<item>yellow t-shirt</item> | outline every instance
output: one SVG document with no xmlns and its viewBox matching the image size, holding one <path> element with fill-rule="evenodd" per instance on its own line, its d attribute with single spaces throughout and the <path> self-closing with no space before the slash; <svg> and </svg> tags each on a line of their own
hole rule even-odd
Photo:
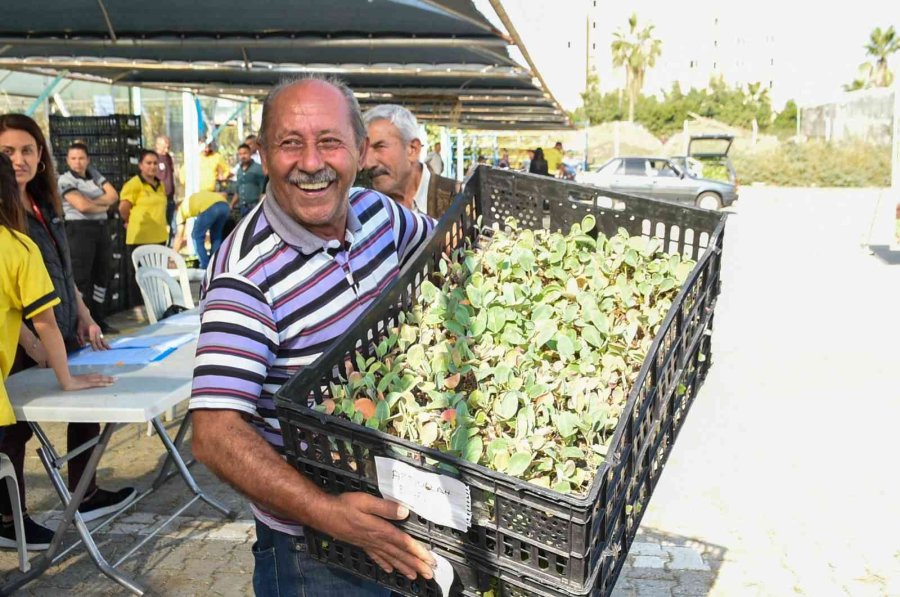
<svg viewBox="0 0 900 597">
<path fill-rule="evenodd" d="M 177 223 L 182 224 L 189 218 L 198 216 L 216 203 L 223 202 L 228 202 L 222 194 L 210 191 L 201 191 L 193 194 L 179 205 L 177 216 Z"/>
<path fill-rule="evenodd" d="M 547 161 L 549 176 L 555 176 L 559 166 L 563 159 L 562 153 L 554 147 L 552 147 L 547 149 L 544 153 L 545 160 Z"/>
<path fill-rule="evenodd" d="M 139 176 L 135 176 L 126 182 L 120 193 L 120 200 L 130 202 L 132 206 L 126 231 L 126 244 L 131 245 L 149 244 L 166 242 L 169 237 L 169 230 L 166 218 L 166 205 L 167 201 L 164 185 L 160 182 L 155 187 L 145 181 Z"/>
<path fill-rule="evenodd" d="M 216 182 L 219 178 L 223 178 L 229 173 L 229 166 L 221 154 L 215 152 L 209 155 L 201 153 L 199 165 L 200 176 L 199 187 L 200 191 L 215 191 Z"/>
<path fill-rule="evenodd" d="M 28 319 L 60 303 L 45 266 L 39 249 L 29 237 L 0 225 L 0 279 L 0 372 L 4 381 L 9 375 L 15 356 L 23 318 Z M 0 385 L 0 427 L 15 423 L 15 417 L 4 385 Z"/>
</svg>

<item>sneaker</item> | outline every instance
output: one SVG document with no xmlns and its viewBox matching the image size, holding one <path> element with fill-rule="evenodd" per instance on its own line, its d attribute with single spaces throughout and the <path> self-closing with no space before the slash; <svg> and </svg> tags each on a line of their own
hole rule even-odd
<svg viewBox="0 0 900 597">
<path fill-rule="evenodd" d="M 132 502 L 137 497 L 137 491 L 132 487 L 128 487 L 115 491 L 109 491 L 98 488 L 90 498 L 83 501 L 78 509 L 83 521 L 87 522 L 111 514 L 120 510 Z"/>
<path fill-rule="evenodd" d="M 54 531 L 35 522 L 26 513 L 23 517 L 23 524 L 26 540 L 26 549 L 30 551 L 43 551 L 47 550 L 54 536 Z M 10 522 L 0 522 L 0 548 L 17 548 L 16 536 L 14 524 L 11 520 Z"/>
<path fill-rule="evenodd" d="M 97 323 L 103 334 L 107 334 L 112 335 L 119 334 L 121 333 L 119 329 L 112 326 L 105 321 L 101 321 Z"/>
</svg>

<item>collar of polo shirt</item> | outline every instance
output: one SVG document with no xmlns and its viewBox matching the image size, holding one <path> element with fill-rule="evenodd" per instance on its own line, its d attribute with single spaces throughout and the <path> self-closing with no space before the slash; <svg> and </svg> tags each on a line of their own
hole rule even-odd
<svg viewBox="0 0 900 597">
<path fill-rule="evenodd" d="M 336 240 L 326 240 L 314 234 L 296 221 L 282 209 L 274 197 L 271 185 L 267 185 L 263 207 L 266 218 L 268 222 L 277 235 L 289 245 L 306 255 L 310 255 L 331 248 L 336 248 L 341 244 Z M 350 247 L 354 240 L 354 233 L 361 232 L 362 226 L 351 204 L 347 211 L 347 225 L 345 233 L 345 244 Z"/>
</svg>

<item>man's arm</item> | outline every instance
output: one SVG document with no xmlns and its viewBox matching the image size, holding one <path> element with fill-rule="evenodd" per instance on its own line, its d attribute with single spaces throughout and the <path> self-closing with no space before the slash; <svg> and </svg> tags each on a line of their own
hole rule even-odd
<svg viewBox="0 0 900 597">
<path fill-rule="evenodd" d="M 104 182 L 102 186 L 104 193 L 99 199 L 100 200 L 106 201 L 109 206 L 113 205 L 119 198 L 118 192 L 115 189 L 109 182 Z"/>
<path fill-rule="evenodd" d="M 423 546 L 386 520 L 403 520 L 408 514 L 408 510 L 396 503 L 380 499 L 361 492 L 330 495 L 325 493 L 286 462 L 244 419 L 238 410 L 192 410 L 194 428 L 192 446 L 193 455 L 217 475 L 257 504 L 286 518 L 316 529 L 335 538 L 363 548 L 381 568 L 390 573 L 395 569 L 413 580 L 417 574 L 432 579 L 434 560 Z"/>
<path fill-rule="evenodd" d="M 64 199 L 71 205 L 80 212 L 84 214 L 90 214 L 105 213 L 116 199 L 108 202 L 104 200 L 105 195 L 100 197 L 93 201 L 84 196 L 82 193 L 76 190 L 70 190 L 64 194 Z"/>
</svg>

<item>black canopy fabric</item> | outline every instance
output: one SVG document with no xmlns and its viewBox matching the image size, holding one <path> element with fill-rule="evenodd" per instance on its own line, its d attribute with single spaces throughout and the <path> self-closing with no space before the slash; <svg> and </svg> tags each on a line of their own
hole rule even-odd
<svg viewBox="0 0 900 597">
<path fill-rule="evenodd" d="M 31 0 L 4 7 L 0 28 L 0 68 L 38 72 L 61 72 L 99 77 L 115 83 L 190 90 L 200 93 L 225 96 L 260 96 L 282 77 L 310 72 L 332 73 L 342 77 L 356 92 L 363 107 L 381 103 L 400 103 L 409 106 L 422 120 L 467 128 L 549 128 L 568 125 L 566 115 L 530 71 L 514 61 L 507 50 L 512 41 L 481 14 L 470 0 L 272 0 L 197 2 L 158 0 L 147 5 L 121 0 Z"/>
</svg>

